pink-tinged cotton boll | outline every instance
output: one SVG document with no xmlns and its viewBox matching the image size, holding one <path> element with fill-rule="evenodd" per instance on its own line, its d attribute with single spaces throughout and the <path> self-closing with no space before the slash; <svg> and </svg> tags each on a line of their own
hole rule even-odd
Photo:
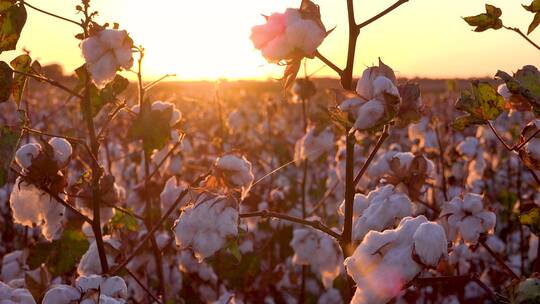
<svg viewBox="0 0 540 304">
<path fill-rule="evenodd" d="M 251 39 L 256 49 L 260 49 L 262 48 L 275 38 L 281 35 L 285 32 L 286 26 L 286 19 L 285 14 L 278 13 L 274 13 L 267 17 L 267 23 L 263 25 L 257 25 L 252 28 Z"/>
<path fill-rule="evenodd" d="M 32 164 L 33 159 L 34 159 L 38 156 L 41 151 L 41 147 L 39 144 L 35 143 L 30 143 L 22 146 L 17 150 L 15 155 L 15 159 L 18 165 L 25 169 L 28 169 Z"/>
<path fill-rule="evenodd" d="M 300 19 L 287 27 L 286 32 L 287 37 L 288 41 L 291 45 L 295 46 L 299 49 L 305 54 L 311 55 L 315 52 L 317 48 L 323 41 L 325 37 L 325 31 L 315 22 L 312 20 Z"/>
<path fill-rule="evenodd" d="M 116 73 L 120 68 L 129 69 L 133 63 L 132 50 L 133 42 L 125 30 L 106 29 L 99 32 L 95 35 L 87 38 L 81 42 L 81 46 L 82 54 L 92 79 L 97 86 L 101 88 L 114 79 Z"/>
<path fill-rule="evenodd" d="M 44 296 L 42 304 L 69 304 L 78 301 L 81 297 L 81 292 L 76 288 L 71 286 L 65 285 L 57 285 L 48 290 Z"/>
<path fill-rule="evenodd" d="M 416 254 L 420 259 L 423 264 L 433 267 L 437 266 L 440 259 L 446 255 L 447 251 L 447 241 L 445 232 L 441 225 L 434 222 L 427 222 L 420 225 L 413 236 L 414 242 L 414 249 Z"/>
<path fill-rule="evenodd" d="M 381 118 L 383 118 L 385 111 L 385 107 L 383 102 L 376 99 L 372 99 L 366 103 L 361 106 L 358 110 L 356 120 L 354 124 L 354 128 L 358 130 L 364 130 L 372 128 L 376 126 L 379 122 Z"/>
<path fill-rule="evenodd" d="M 216 159 L 215 164 L 216 167 L 231 186 L 241 188 L 242 192 L 242 199 L 246 196 L 249 191 L 254 180 L 254 176 L 252 172 L 252 166 L 250 162 L 244 157 L 239 157 L 235 155 L 226 155 Z"/>
</svg>

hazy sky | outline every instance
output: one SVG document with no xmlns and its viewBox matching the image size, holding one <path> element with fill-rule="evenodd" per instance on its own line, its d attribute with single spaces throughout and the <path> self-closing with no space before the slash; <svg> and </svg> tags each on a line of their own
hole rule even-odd
<svg viewBox="0 0 540 304">
<path fill-rule="evenodd" d="M 95 8 L 100 11 L 99 22 L 119 22 L 122 28 L 128 30 L 136 42 L 148 49 L 144 68 L 147 79 L 152 79 L 166 73 L 176 73 L 179 79 L 254 78 L 279 77 L 282 68 L 267 64 L 253 47 L 249 38 L 251 27 L 264 21 L 261 15 L 284 10 L 288 7 L 298 7 L 300 0 L 95 0 L 91 0 Z M 493 76 L 498 69 L 513 71 L 526 64 L 540 65 L 540 53 L 513 32 L 504 30 L 475 33 L 460 17 L 484 12 L 484 0 L 411 0 L 379 21 L 363 29 L 359 41 L 355 72 L 359 75 L 364 67 L 376 62 L 379 56 L 402 76 L 450 77 Z M 32 55 L 43 63 L 61 62 L 69 72 L 83 63 L 78 46 L 79 41 L 72 37 L 78 32 L 78 27 L 30 10 L 28 20 L 18 47 L 30 49 Z M 327 28 L 337 27 L 319 49 L 326 57 L 330 58 L 340 66 L 344 65 L 347 42 L 346 0 L 315 0 L 321 7 L 323 21 Z M 521 8 L 521 1 L 493 0 L 489 2 L 503 9 L 503 21 L 510 26 L 520 26 L 524 31 L 534 16 Z M 67 0 L 28 0 L 31 4 L 69 18 L 76 18 L 74 7 L 79 1 Z M 396 0 L 355 0 L 357 19 L 362 22 L 391 4 Z M 323 64 L 314 59 L 308 65 L 309 70 L 316 70 Z M 334 76 L 333 72 L 327 68 L 320 71 L 319 76 Z M 10 59 L 16 52 L 6 52 L 0 56 L 2 60 Z M 530 38 L 540 42 L 540 28 Z"/>
</svg>

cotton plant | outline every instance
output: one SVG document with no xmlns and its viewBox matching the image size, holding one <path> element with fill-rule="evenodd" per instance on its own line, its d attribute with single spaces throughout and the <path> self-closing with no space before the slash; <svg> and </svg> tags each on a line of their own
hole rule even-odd
<svg viewBox="0 0 540 304">
<path fill-rule="evenodd" d="M 363 73 L 357 84 L 355 94 L 347 94 L 341 98 L 338 108 L 342 111 L 347 113 L 354 118 L 353 128 L 360 131 L 372 129 L 378 126 L 381 126 L 392 119 L 397 113 L 401 100 L 400 94 L 396 82 L 396 78 L 393 70 L 379 59 L 379 66 L 368 67 Z"/>
<path fill-rule="evenodd" d="M 235 238 L 238 234 L 238 218 L 239 216 L 236 203 L 227 197 L 208 194 L 201 194 L 199 198 L 192 204 L 184 208 L 176 221 L 175 220 L 173 231 L 175 235 L 176 245 L 182 249 L 191 248 L 199 261 L 205 259 L 224 247 L 229 238 Z"/>
<path fill-rule="evenodd" d="M 326 234 L 319 231 L 307 228 L 298 228 L 293 231 L 293 237 L 290 244 L 294 251 L 292 263 L 298 265 L 309 265 L 313 272 L 319 275 L 325 288 L 331 288 L 334 280 L 342 271 L 343 256 L 338 243 L 333 238 Z"/>
<path fill-rule="evenodd" d="M 101 225 L 104 225 L 111 220 L 114 215 L 114 207 L 120 204 L 120 202 L 125 200 L 125 190 L 115 182 L 115 178 L 111 175 L 103 175 L 99 181 L 100 197 L 101 206 L 100 207 L 100 221 Z M 93 208 L 92 201 L 87 198 L 92 197 L 92 191 L 90 185 L 86 184 L 83 184 L 81 189 L 77 194 L 75 201 L 75 204 L 83 214 L 93 219 Z"/>
<path fill-rule="evenodd" d="M 425 152 L 429 153 L 438 152 L 439 148 L 437 136 L 436 132 L 429 126 L 429 117 L 422 117 L 419 123 L 409 125 L 408 130 L 408 136 L 410 140 L 417 143 L 418 147 L 422 148 Z"/>
<path fill-rule="evenodd" d="M 467 193 L 460 197 L 455 197 L 451 200 L 443 205 L 442 210 L 440 215 L 447 225 L 448 239 L 453 240 L 460 238 L 471 244 L 476 244 L 482 234 L 486 234 L 490 232 L 494 229 L 496 222 L 496 215 L 491 211 L 486 210 L 483 203 L 483 196 L 472 193 Z"/>
<path fill-rule="evenodd" d="M 67 182 L 62 171 L 67 165 L 72 153 L 72 148 L 69 142 L 62 138 L 53 138 L 47 142 L 25 144 L 18 149 L 15 155 L 15 160 L 22 169 L 22 175 L 17 178 L 13 187 L 10 197 L 10 206 L 13 212 L 14 221 L 25 226 L 39 226 L 47 240 L 51 240 L 59 234 L 63 227 L 65 208 L 58 199 L 65 200 L 66 196 L 64 193 Z"/>
<path fill-rule="evenodd" d="M 171 207 L 183 191 L 187 191 L 187 186 L 182 181 L 178 182 L 176 177 L 172 176 L 167 180 L 163 189 L 160 195 L 160 199 L 161 209 L 163 213 Z M 190 196 L 186 194 L 178 206 L 180 209 L 189 202 Z"/>
<path fill-rule="evenodd" d="M 355 304 L 366 303 L 385 303 L 400 293 L 403 287 L 416 277 L 424 269 L 437 266 L 440 260 L 447 255 L 447 241 L 444 229 L 437 223 L 429 221 L 422 215 L 417 217 L 406 217 L 401 220 L 397 228 L 381 232 L 373 231 L 368 233 L 350 257 L 346 258 L 344 263 L 348 273 L 356 283 L 356 290 L 351 302 Z"/>
<path fill-rule="evenodd" d="M 133 64 L 133 54 L 132 56 L 133 41 L 125 30 L 111 29 L 102 29 L 82 41 L 80 45 L 83 57 L 86 63 L 87 69 L 94 83 L 101 88 L 114 79 L 118 70 L 122 69 L 129 70 Z"/>
<path fill-rule="evenodd" d="M 245 198 L 250 190 L 254 180 L 254 176 L 252 170 L 252 164 L 245 158 L 230 154 L 217 158 L 214 164 L 215 172 L 215 176 L 219 182 L 222 182 L 228 188 L 241 190 L 241 199 Z"/>
<path fill-rule="evenodd" d="M 386 185 L 372 191 L 365 197 L 359 197 L 358 200 L 359 205 L 358 209 L 362 208 L 364 204 L 363 200 L 366 200 L 367 206 L 363 211 L 359 212 L 359 215 L 353 223 L 352 238 L 356 241 L 360 241 L 371 231 L 383 231 L 384 229 L 393 228 L 395 222 L 407 216 L 413 215 L 413 206 L 411 201 L 407 195 L 399 191 L 392 185 Z"/>
<path fill-rule="evenodd" d="M 117 276 L 105 277 L 98 275 L 79 276 L 73 286 L 60 284 L 53 286 L 45 293 L 42 304 L 69 304 L 73 303 L 90 304 L 106 303 L 109 304 L 122 304 L 126 302 L 128 296 L 126 284 L 122 278 Z"/>
<path fill-rule="evenodd" d="M 296 142 L 295 147 L 295 160 L 303 160 L 314 161 L 318 159 L 323 155 L 327 153 L 332 150 L 335 144 L 334 139 L 334 135 L 330 128 L 320 129 L 313 126 L 308 129 L 306 134 Z"/>
<path fill-rule="evenodd" d="M 456 148 L 457 152 L 468 162 L 467 167 L 468 174 L 465 182 L 467 187 L 471 192 L 478 193 L 482 192 L 485 186 L 484 177 L 484 173 L 487 167 L 486 161 L 484 155 L 484 150 L 480 143 L 478 139 L 474 137 L 466 137 Z"/>
<path fill-rule="evenodd" d="M 85 276 L 97 274 L 102 274 L 102 269 L 100 261 L 98 249 L 95 239 L 90 245 L 87 251 L 83 255 L 81 259 L 77 268 L 77 273 L 81 276 Z M 105 248 L 105 252 L 108 265 L 114 265 L 117 261 L 117 259 L 120 254 L 121 246 L 121 242 L 108 235 L 103 237 Z"/>
<path fill-rule="evenodd" d="M 3 256 L 2 261 L 2 265 L 0 271 L 0 276 L 1 280 L 8 283 L 13 280 L 16 279 L 24 278 L 25 272 L 29 267 L 25 264 L 29 253 L 22 250 L 17 250 L 9 253 Z"/>
</svg>

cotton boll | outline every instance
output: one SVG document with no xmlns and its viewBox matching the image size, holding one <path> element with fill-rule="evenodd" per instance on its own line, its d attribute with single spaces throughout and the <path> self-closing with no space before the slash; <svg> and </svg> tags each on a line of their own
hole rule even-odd
<svg viewBox="0 0 540 304">
<path fill-rule="evenodd" d="M 133 57 L 131 47 L 132 46 L 128 45 L 117 49 L 114 49 L 114 56 L 118 65 L 119 66 L 125 69 L 129 69 L 133 64 Z"/>
<path fill-rule="evenodd" d="M 100 264 L 99 254 L 95 240 L 90 245 L 86 253 L 82 256 L 78 266 L 77 271 L 80 276 L 88 276 L 96 274 L 102 273 L 101 262 Z M 105 243 L 105 249 L 107 261 L 109 266 L 112 266 L 116 264 L 116 257 L 118 254 L 117 252 L 120 248 L 120 242 L 114 239 L 107 235 L 102 238 Z"/>
<path fill-rule="evenodd" d="M 289 43 L 299 49 L 303 51 L 304 54 L 310 55 L 314 54 L 317 48 L 323 41 L 325 37 L 325 31 L 317 25 L 314 21 L 310 20 L 301 19 L 286 28 L 286 32 L 287 38 Z"/>
<path fill-rule="evenodd" d="M 38 156 L 41 151 L 41 147 L 39 144 L 35 143 L 30 143 L 22 146 L 16 151 L 15 158 L 16 161 L 22 168 L 27 169 L 32 165 L 32 161 Z"/>
<path fill-rule="evenodd" d="M 334 140 L 334 135 L 331 130 L 327 128 L 320 132 L 316 133 L 316 127 L 310 127 L 307 133 L 297 143 L 297 151 L 295 151 L 295 159 L 300 160 L 306 159 L 309 161 L 315 161 L 320 157 L 326 152 L 330 151 L 335 145 Z"/>
<path fill-rule="evenodd" d="M 540 138 L 532 138 L 525 146 L 525 150 L 529 155 L 532 158 L 536 160 L 540 160 Z"/>
<path fill-rule="evenodd" d="M 101 88 L 105 86 L 105 84 L 111 81 L 115 78 L 117 69 L 116 60 L 113 53 L 107 52 L 94 63 L 87 67 L 93 79 L 97 86 Z"/>
<path fill-rule="evenodd" d="M 279 36 L 271 41 L 261 50 L 264 57 L 271 62 L 277 62 L 283 59 L 288 57 L 293 50 L 292 46 L 289 44 L 286 36 Z"/>
<path fill-rule="evenodd" d="M 254 44 L 255 48 L 260 49 L 264 47 L 267 43 L 275 38 L 280 35 L 283 34 L 286 28 L 286 18 L 284 14 L 278 13 L 274 13 L 269 16 L 266 24 L 256 26 L 252 28 L 252 32 L 250 38 Z"/>
<path fill-rule="evenodd" d="M 109 277 L 104 280 L 100 285 L 100 289 L 101 293 L 110 297 L 117 298 L 127 298 L 127 288 L 126 284 L 122 278 L 117 276 L 112 276 L 114 277 Z"/>
<path fill-rule="evenodd" d="M 53 138 L 48 142 L 52 147 L 54 151 L 54 157 L 56 162 L 60 168 L 65 167 L 71 155 L 73 150 L 71 145 L 67 140 L 63 138 L 59 138 L 55 137 L 56 138 Z"/>
<path fill-rule="evenodd" d="M 497 91 L 505 100 L 510 100 L 512 94 L 509 90 L 506 84 L 502 84 L 498 86 Z"/>
<path fill-rule="evenodd" d="M 45 293 L 42 304 L 69 304 L 75 301 L 77 301 L 81 298 L 81 294 L 79 290 L 73 287 L 66 285 L 58 285 L 54 286 Z"/>
<path fill-rule="evenodd" d="M 106 51 L 104 45 L 100 42 L 99 38 L 94 36 L 95 37 L 90 37 L 82 41 L 81 45 L 82 53 L 83 56 L 86 62 L 95 62 L 102 56 L 103 56 Z"/>
<path fill-rule="evenodd" d="M 343 304 L 343 298 L 342 300 L 341 294 L 338 289 L 332 288 L 330 288 L 325 291 L 319 298 L 317 302 L 319 304 Z"/>
<path fill-rule="evenodd" d="M 254 180 L 254 176 L 252 172 L 252 166 L 250 162 L 244 157 L 240 157 L 233 155 L 227 155 L 219 158 L 215 161 L 215 165 L 218 170 L 223 173 L 228 184 L 234 187 L 241 188 L 242 192 L 241 198 L 245 197 L 249 191 Z"/>
<path fill-rule="evenodd" d="M 398 97 L 400 96 L 399 91 L 392 81 L 386 77 L 382 76 L 379 76 L 373 80 L 373 94 L 380 99 L 384 100 L 384 93 L 392 95 Z"/>
<path fill-rule="evenodd" d="M 472 159 L 481 150 L 479 146 L 479 140 L 474 137 L 468 137 L 458 145 L 456 149 L 460 154 L 465 156 L 469 159 Z"/>
<path fill-rule="evenodd" d="M 421 224 L 413 235 L 415 252 L 423 263 L 430 266 L 435 267 L 443 256 L 446 255 L 447 249 L 447 243 L 445 231 L 439 224 L 432 222 L 428 222 Z"/>
<path fill-rule="evenodd" d="M 0 281 L 0 304 L 34 304 L 36 303 L 32 295 L 29 290 L 22 288 L 14 288 Z"/>
<path fill-rule="evenodd" d="M 184 184 L 177 184 L 175 176 L 169 178 L 166 183 L 164 188 L 160 195 L 160 199 L 162 212 L 164 212 L 169 209 L 180 195 L 186 188 Z M 187 194 L 178 207 L 182 207 L 189 202 L 188 195 Z"/>
<path fill-rule="evenodd" d="M 474 194 L 470 194 L 470 193 L 465 195 L 463 199 L 463 203 L 462 207 L 464 210 L 474 214 L 479 212 L 484 209 L 483 208 L 482 198 L 480 195 Z"/>
<path fill-rule="evenodd" d="M 120 48 L 122 45 L 125 39 L 128 38 L 127 32 L 124 30 L 109 29 L 105 29 L 101 31 L 98 33 L 99 39 L 103 46 L 107 49 L 113 49 Z"/>
<path fill-rule="evenodd" d="M 360 216 L 363 212 L 369 205 L 368 198 L 367 196 L 359 193 L 356 193 L 354 197 L 353 214 L 353 220 L 354 220 Z M 345 199 L 340 205 L 338 211 L 340 215 L 345 215 Z"/>
<path fill-rule="evenodd" d="M 27 255 L 23 250 L 17 250 L 9 253 L 4 256 L 2 260 L 2 266 L 0 274 L 1 280 L 8 282 L 18 278 L 23 278 L 24 276 L 26 265 L 25 267 Z"/>
<path fill-rule="evenodd" d="M 373 81 L 374 81 L 377 76 L 377 73 L 375 72 L 375 68 L 371 67 L 366 69 L 365 69 L 363 73 L 361 78 L 358 80 L 356 88 L 356 92 L 360 95 L 360 97 L 367 100 L 371 99 L 374 95 Z"/>
<path fill-rule="evenodd" d="M 354 124 L 354 128 L 358 130 L 364 130 L 372 128 L 376 126 L 380 121 L 383 117 L 385 112 L 385 107 L 383 102 L 376 99 L 372 99 L 366 103 L 361 106 L 358 110 L 355 123 Z"/>
</svg>

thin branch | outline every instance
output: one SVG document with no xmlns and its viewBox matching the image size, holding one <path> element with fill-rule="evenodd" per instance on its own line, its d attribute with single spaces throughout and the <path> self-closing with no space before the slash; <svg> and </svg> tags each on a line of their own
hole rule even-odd
<svg viewBox="0 0 540 304">
<path fill-rule="evenodd" d="M 162 302 L 143 284 L 136 276 L 133 272 L 126 267 L 125 269 L 126 271 L 136 282 L 154 301 L 160 304 L 162 304 Z"/>
<path fill-rule="evenodd" d="M 275 212 L 264 210 L 260 211 L 240 214 L 240 218 L 260 217 L 265 218 L 271 217 L 274 218 L 282 219 L 287 221 L 309 226 L 313 228 L 321 231 L 333 237 L 339 241 L 341 239 L 341 235 L 337 233 L 328 227 L 323 224 L 319 221 L 315 221 L 307 220 Z"/>
<path fill-rule="evenodd" d="M 69 88 L 54 80 L 41 76 L 33 74 L 15 70 L 12 71 L 16 73 L 29 77 L 33 78 L 39 81 L 43 81 L 48 83 L 51 85 L 61 89 L 70 94 L 79 98 L 79 99 L 83 99 L 83 96 Z"/>
<path fill-rule="evenodd" d="M 308 216 L 312 216 L 317 210 L 321 206 L 322 206 L 325 201 L 330 197 L 335 190 L 339 184 L 339 182 L 335 182 L 333 186 L 328 189 L 320 200 L 316 203 L 311 211 L 308 215 Z"/>
<path fill-rule="evenodd" d="M 160 228 L 165 221 L 176 209 L 182 200 L 188 193 L 190 188 L 188 188 L 182 191 L 174 202 L 160 219 L 148 232 L 144 239 L 139 242 L 139 243 L 129 256 L 121 263 L 109 272 L 109 274 L 114 275 L 124 268 L 139 252 L 144 246 L 144 245 L 151 237 L 155 231 Z M 210 174 L 209 172 L 202 175 L 195 180 L 191 185 L 192 186 L 196 185 L 201 182 L 204 178 Z"/>
<path fill-rule="evenodd" d="M 408 1 L 409 0 L 398 0 L 398 1 L 380 13 L 369 19 L 357 25 L 358 30 L 359 30 L 377 20 L 384 16 Z"/>
<path fill-rule="evenodd" d="M 520 144 L 514 147 L 514 150 L 517 151 L 521 150 L 523 147 L 535 137 L 536 137 L 536 135 L 540 133 L 540 128 L 537 130 L 523 142 Z"/>
<path fill-rule="evenodd" d="M 533 46 L 538 50 L 540 50 L 540 46 L 533 41 L 518 28 L 508 27 L 509 26 L 504 26 L 505 29 L 515 32 L 518 34 Z"/>
<path fill-rule="evenodd" d="M 169 77 L 173 77 L 177 75 L 175 74 L 166 74 L 158 79 L 146 85 L 143 89 L 146 91 L 150 89 L 165 79 Z"/>
<path fill-rule="evenodd" d="M 488 125 L 491 129 L 500 142 L 501 142 L 508 151 L 513 151 L 514 149 L 514 148 L 510 146 L 506 143 L 502 137 L 495 128 L 491 121 L 487 121 Z"/>
<path fill-rule="evenodd" d="M 480 243 L 488 252 L 503 268 L 513 279 L 515 279 L 519 280 L 519 276 L 506 264 L 502 258 L 489 247 L 485 241 L 486 240 L 481 240 Z"/>
<path fill-rule="evenodd" d="M 360 171 L 357 175 L 354 180 L 354 188 L 357 185 L 373 160 L 378 151 L 386 139 L 389 135 L 389 126 L 385 125 L 384 129 L 375 146 Z"/>
<path fill-rule="evenodd" d="M 336 65 L 324 56 L 317 50 L 316 49 L 315 57 L 322 61 L 324 63 L 329 67 L 334 70 L 337 74 L 341 76 L 343 74 L 343 70 L 341 69 Z"/>
<path fill-rule="evenodd" d="M 537 173 L 533 170 L 528 168 L 529 171 L 535 180 L 538 185 L 540 185 L 540 178 Z"/>
<path fill-rule="evenodd" d="M 83 27 L 84 26 L 80 23 L 76 21 L 60 16 L 46 11 L 29 4 L 25 1 L 21 1 L 21 3 L 28 7 L 29 7 L 37 11 L 53 17 L 75 24 L 81 27 Z"/>
<path fill-rule="evenodd" d="M 103 137 L 104 134 L 107 130 L 109 126 L 112 121 L 120 111 L 121 110 L 126 106 L 126 102 L 125 101 L 120 104 L 108 115 L 107 119 L 104 123 L 100 131 L 97 136 L 98 139 Z"/>
<path fill-rule="evenodd" d="M 182 142 L 185 135 L 186 134 L 182 133 L 181 137 L 168 152 L 158 164 L 153 171 L 149 174 L 148 179 L 150 179 L 158 172 L 161 167 L 169 157 L 173 154 L 176 149 Z"/>
</svg>

